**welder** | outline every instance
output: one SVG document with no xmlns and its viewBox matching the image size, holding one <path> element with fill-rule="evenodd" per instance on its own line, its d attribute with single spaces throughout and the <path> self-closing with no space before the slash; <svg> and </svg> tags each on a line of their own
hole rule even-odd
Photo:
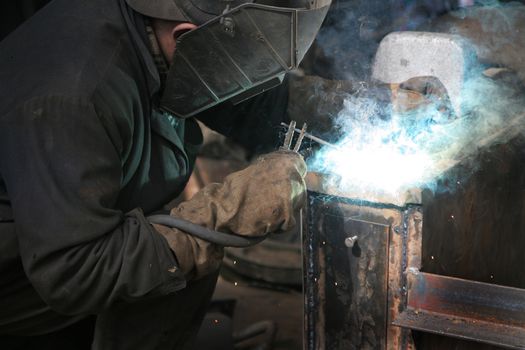
<svg viewBox="0 0 525 350">
<path fill-rule="evenodd" d="M 202 137 L 195 117 L 225 134 L 257 139 L 257 127 L 270 121 L 283 121 L 287 100 L 278 89 L 265 92 L 283 80 L 285 72 L 297 66 L 311 43 L 327 11 L 329 0 L 313 8 L 309 2 L 295 1 L 296 7 L 279 8 L 242 0 L 225 1 L 213 0 L 54 0 L 0 43 L 0 345 L 2 349 L 88 348 L 99 349 L 188 349 L 201 321 L 214 288 L 222 256 L 222 246 L 176 228 L 152 223 L 148 218 L 180 194 L 189 178 Z M 222 184 L 210 184 L 190 200 L 170 209 L 166 214 L 189 225 L 189 230 L 252 238 L 286 230 L 294 226 L 294 213 L 304 202 L 306 164 L 297 153 L 280 151 L 265 155 L 241 172 L 231 174 Z"/>
</svg>

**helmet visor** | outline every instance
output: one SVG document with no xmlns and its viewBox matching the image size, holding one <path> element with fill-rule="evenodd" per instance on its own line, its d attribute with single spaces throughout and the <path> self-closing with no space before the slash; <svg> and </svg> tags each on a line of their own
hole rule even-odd
<svg viewBox="0 0 525 350">
<path fill-rule="evenodd" d="M 210 21 L 196 29 L 183 35 L 179 39 L 167 80 L 161 103 L 162 108 L 171 113 L 183 118 L 192 116 L 212 106 L 229 99 L 236 103 L 251 97 L 280 83 L 286 72 L 296 68 L 312 43 L 328 11 L 330 0 L 316 2 L 317 7 L 300 9 L 294 8 L 284 8 L 258 4 L 244 4 Z"/>
</svg>

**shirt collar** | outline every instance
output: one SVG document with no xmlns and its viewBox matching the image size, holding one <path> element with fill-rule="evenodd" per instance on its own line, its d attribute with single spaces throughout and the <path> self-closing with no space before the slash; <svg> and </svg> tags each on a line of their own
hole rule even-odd
<svg viewBox="0 0 525 350">
<path fill-rule="evenodd" d="M 148 38 L 150 52 L 152 56 L 160 77 L 161 89 L 162 91 L 169 70 L 169 66 L 161 49 L 159 43 L 149 19 L 145 18 L 145 27 Z"/>
<path fill-rule="evenodd" d="M 161 85 L 160 74 L 150 49 L 149 39 L 146 30 L 146 24 L 144 23 L 145 17 L 134 11 L 126 4 L 125 0 L 120 0 L 122 14 L 130 35 L 133 43 L 141 60 L 142 60 L 147 85 L 151 96 L 153 96 L 160 91 Z"/>
</svg>

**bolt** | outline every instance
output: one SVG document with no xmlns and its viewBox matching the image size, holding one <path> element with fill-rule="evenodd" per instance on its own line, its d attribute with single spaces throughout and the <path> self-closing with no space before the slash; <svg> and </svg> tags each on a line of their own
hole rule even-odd
<svg viewBox="0 0 525 350">
<path fill-rule="evenodd" d="M 235 23 L 232 17 L 223 17 L 220 22 L 223 26 L 223 30 L 231 36 L 234 36 L 235 30 Z"/>
<path fill-rule="evenodd" d="M 357 236 L 353 236 L 351 237 L 347 237 L 345 240 L 345 244 L 348 248 L 352 248 L 355 244 L 357 241 L 358 237 Z"/>
</svg>

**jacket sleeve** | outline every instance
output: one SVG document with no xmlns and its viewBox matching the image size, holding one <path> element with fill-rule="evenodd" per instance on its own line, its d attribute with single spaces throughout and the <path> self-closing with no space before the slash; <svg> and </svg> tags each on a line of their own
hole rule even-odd
<svg viewBox="0 0 525 350">
<path fill-rule="evenodd" d="M 119 194 L 122 177 L 121 158 L 115 146 L 115 140 L 110 139 L 93 106 L 89 103 L 76 98 L 48 97 L 29 101 L 15 112 L 0 119 L 0 171 L 5 182 L 14 214 L 21 258 L 28 278 L 43 300 L 58 312 L 66 314 L 96 313 L 118 300 L 131 300 L 147 295 L 166 294 L 185 287 L 185 282 L 166 240 L 147 223 L 140 209 L 125 213 L 113 208 Z"/>
</svg>

